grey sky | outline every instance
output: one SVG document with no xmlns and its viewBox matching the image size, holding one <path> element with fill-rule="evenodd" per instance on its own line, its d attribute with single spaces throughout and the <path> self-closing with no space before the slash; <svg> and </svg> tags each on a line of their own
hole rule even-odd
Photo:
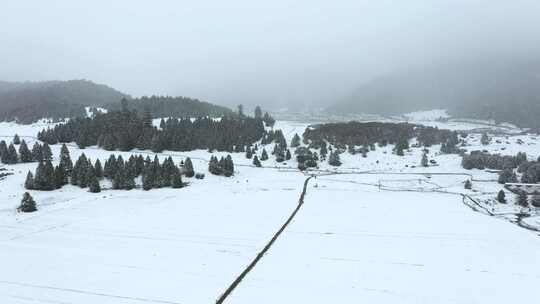
<svg viewBox="0 0 540 304">
<path fill-rule="evenodd" d="M 347 94 L 359 84 L 373 77 L 404 67 L 435 64 L 470 57 L 501 59 L 516 56 L 536 56 L 540 42 L 540 2 L 521 0 L 425 0 L 393 1 L 381 0 L 321 1 L 315 0 L 275 1 L 143 1 L 3 0 L 0 6 L 0 80 L 29 80 L 78 79 L 83 78 L 110 85 L 134 96 L 157 94 L 182 95 L 201 98 L 218 103 L 302 104 L 333 100 Z"/>
</svg>

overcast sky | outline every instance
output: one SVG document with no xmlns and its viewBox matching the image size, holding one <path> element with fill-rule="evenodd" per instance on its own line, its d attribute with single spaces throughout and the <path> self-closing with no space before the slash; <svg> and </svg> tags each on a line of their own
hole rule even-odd
<svg viewBox="0 0 540 304">
<path fill-rule="evenodd" d="M 374 77 L 406 67 L 437 64 L 466 57 L 495 59 L 516 56 L 535 56 L 540 44 L 540 1 L 512 0 L 361 0 L 339 1 L 300 0 L 292 1 L 274 0 L 270 1 L 210 0 L 189 1 L 35 0 L 2 0 L 0 7 L 0 81 L 88 79 L 109 85 L 134 96 L 158 94 L 191 96 L 223 104 L 304 104 L 333 101 L 347 94 L 361 83 Z"/>
</svg>

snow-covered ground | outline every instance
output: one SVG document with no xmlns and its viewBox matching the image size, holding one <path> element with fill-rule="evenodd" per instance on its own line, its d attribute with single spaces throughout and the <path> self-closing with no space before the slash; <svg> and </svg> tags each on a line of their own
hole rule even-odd
<svg viewBox="0 0 540 304">
<path fill-rule="evenodd" d="M 503 205 L 492 201 L 502 187 L 496 183 L 497 174 L 476 170 L 463 170 L 458 155 L 440 155 L 438 145 L 430 149 L 429 158 L 437 161 L 437 166 L 420 168 L 421 148 L 413 148 L 402 157 L 395 156 L 390 145 L 369 153 L 367 158 L 346 153 L 340 155 L 343 165 L 337 169 L 321 163 L 322 174 L 309 182 L 304 205 L 293 222 L 268 253 L 232 294 L 227 303 L 503 303 L 540 299 L 540 240 L 537 234 L 511 223 L 511 217 L 491 217 L 473 210 L 464 203 L 460 193 L 470 195 L 495 213 L 518 212 L 509 192 L 510 204 Z M 237 169 L 233 178 L 218 177 L 207 173 L 208 151 L 164 152 L 160 157 L 171 155 L 177 164 L 190 155 L 196 171 L 206 173 L 205 180 L 185 179 L 190 185 L 182 189 L 136 190 L 106 190 L 96 195 L 70 185 L 53 192 L 29 191 L 38 203 L 38 211 L 30 214 L 15 213 L 24 190 L 23 183 L 28 170 L 35 171 L 36 163 L 3 166 L 12 174 L 0 183 L 0 303 L 212 303 L 262 248 L 296 206 L 306 176 L 294 169 L 297 164 L 293 159 L 286 164 L 277 164 L 272 159 L 262 163 L 267 168 L 253 168 L 241 152 L 232 155 Z M 512 155 L 524 150 L 532 160 L 540 156 L 540 141 L 532 135 L 494 137 L 489 147 L 479 144 L 480 134 L 472 134 L 467 150 L 484 150 Z M 41 123 L 23 126 L 12 123 L 0 123 L 0 139 L 10 140 L 15 132 L 32 145 L 38 131 L 48 124 Z M 289 140 L 297 133 L 301 135 L 310 122 L 277 121 L 275 128 L 281 129 Z M 81 150 L 74 145 L 68 145 L 74 160 L 83 152 L 93 160 L 105 161 L 111 153 L 94 147 Z M 522 221 L 528 225 L 540 226 L 540 217 L 534 216 Z M 473 177 L 473 191 L 463 190 L 463 181 Z M 469 129 L 468 123 L 448 122 L 462 129 Z M 53 145 L 53 154 L 57 159 L 60 145 Z M 147 151 L 132 151 L 121 155 L 144 153 L 155 154 Z M 328 172 L 351 173 L 329 175 Z"/>
</svg>

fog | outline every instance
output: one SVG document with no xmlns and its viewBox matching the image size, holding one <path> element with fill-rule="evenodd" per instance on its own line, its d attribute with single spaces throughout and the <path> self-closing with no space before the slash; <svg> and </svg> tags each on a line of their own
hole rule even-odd
<svg viewBox="0 0 540 304">
<path fill-rule="evenodd" d="M 0 11 L 0 81 L 88 79 L 106 84 L 134 96 L 158 94 L 191 96 L 222 104 L 261 104 L 268 107 L 329 104 L 348 94 L 362 83 L 375 77 L 406 68 L 475 59 L 499 61 L 537 56 L 540 43 L 540 1 L 466 0 L 420 0 L 398 1 L 373 0 L 329 1 L 310 0 L 284 1 L 189 1 L 67 1 L 18 1 L 3 0 Z"/>
</svg>

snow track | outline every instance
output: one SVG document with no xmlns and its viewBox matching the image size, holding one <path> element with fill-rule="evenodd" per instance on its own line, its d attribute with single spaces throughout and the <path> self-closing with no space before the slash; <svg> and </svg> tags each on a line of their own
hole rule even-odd
<svg viewBox="0 0 540 304">
<path fill-rule="evenodd" d="M 309 181 L 312 177 L 308 177 L 304 183 L 302 192 L 298 201 L 298 205 L 297 206 L 285 222 L 281 227 L 274 235 L 271 239 L 265 246 L 257 255 L 254 259 L 242 272 L 232 283 L 218 299 L 215 304 L 219 304 L 223 303 L 248 274 L 257 264 L 268 251 L 286 228 L 287 228 L 294 218 L 304 203 L 304 198 L 307 190 L 307 186 Z"/>
</svg>

